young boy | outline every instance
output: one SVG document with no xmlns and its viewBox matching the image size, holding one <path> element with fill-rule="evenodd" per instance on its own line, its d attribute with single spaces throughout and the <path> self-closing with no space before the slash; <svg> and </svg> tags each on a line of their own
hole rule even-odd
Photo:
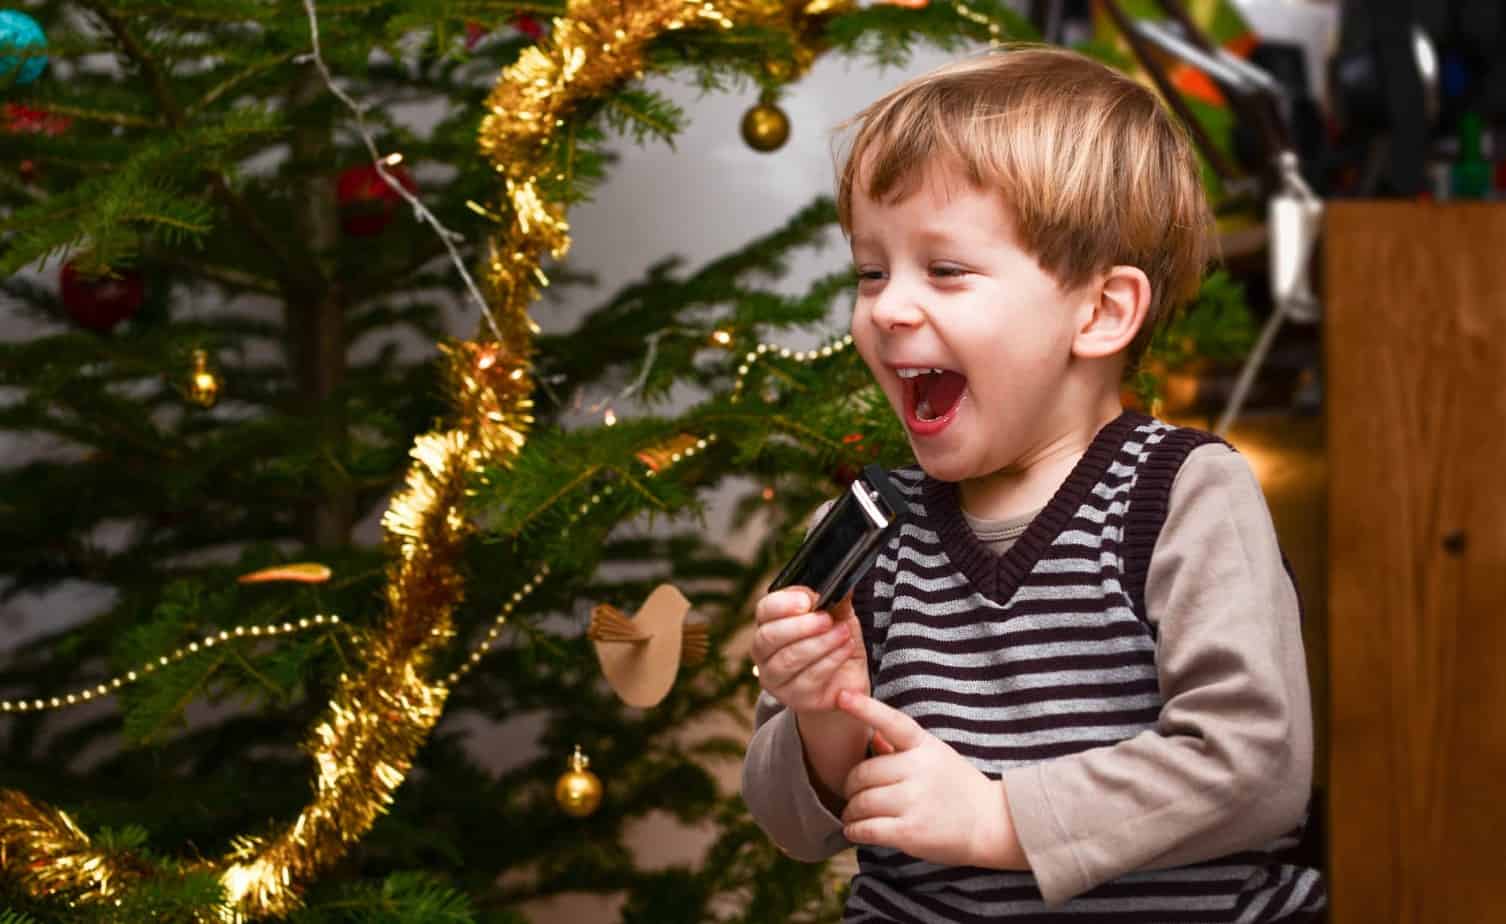
<svg viewBox="0 0 1506 924">
<path fill-rule="evenodd" d="M 766 595 L 758 605 L 752 650 L 763 689 L 743 774 L 744 797 L 757 820 L 786 853 L 812 862 L 858 844 L 847 922 L 1115 921 L 1293 921 L 1310 919 L 1326 901 L 1317 871 L 1282 860 L 1304 821 L 1312 771 L 1311 716 L 1296 594 L 1259 487 L 1243 459 L 1216 437 L 1122 410 L 1119 385 L 1156 326 L 1192 295 L 1216 244 L 1197 164 L 1185 137 L 1149 91 L 1110 69 L 1061 49 L 1021 48 L 965 60 L 906 83 L 863 111 L 840 181 L 839 210 L 859 279 L 851 335 L 907 431 L 918 466 L 893 472 L 913 516 L 834 613 L 810 612 L 813 595 L 801 587 Z"/>
</svg>

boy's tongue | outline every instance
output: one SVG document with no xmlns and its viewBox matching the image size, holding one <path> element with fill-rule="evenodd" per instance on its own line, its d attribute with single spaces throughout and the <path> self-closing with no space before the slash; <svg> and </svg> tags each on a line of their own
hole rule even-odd
<svg viewBox="0 0 1506 924">
<path fill-rule="evenodd" d="M 966 383 L 966 378 L 961 374 L 949 370 L 938 373 L 927 373 L 915 378 L 916 398 L 916 414 L 921 419 L 932 419 L 943 416 L 949 412 L 958 400 Z"/>
</svg>

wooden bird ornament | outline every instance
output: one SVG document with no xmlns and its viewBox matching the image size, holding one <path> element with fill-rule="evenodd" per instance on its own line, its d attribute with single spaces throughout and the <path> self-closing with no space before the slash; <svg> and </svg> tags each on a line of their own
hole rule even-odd
<svg viewBox="0 0 1506 924">
<path fill-rule="evenodd" d="M 694 664 L 705 658 L 710 647 L 705 623 L 685 622 L 690 609 L 690 601 L 674 586 L 663 583 L 651 593 L 633 618 L 610 604 L 600 604 L 593 608 L 587 635 L 592 642 L 607 681 L 624 702 L 635 707 L 648 708 L 662 701 L 672 687 L 680 664 Z"/>
</svg>

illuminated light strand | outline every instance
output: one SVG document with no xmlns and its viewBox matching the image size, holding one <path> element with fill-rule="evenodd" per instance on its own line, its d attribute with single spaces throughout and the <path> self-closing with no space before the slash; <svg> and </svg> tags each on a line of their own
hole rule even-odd
<svg viewBox="0 0 1506 924">
<path fill-rule="evenodd" d="M 445 681 L 446 685 L 452 687 L 475 667 L 491 649 L 499 637 L 508 620 L 518 605 L 541 585 L 542 581 L 550 572 L 549 564 L 543 564 L 528 581 L 512 594 L 502 607 L 482 641 L 475 646 L 464 662 L 447 676 Z"/>
<path fill-rule="evenodd" d="M 318 627 L 339 625 L 340 617 L 333 614 L 319 614 L 312 617 L 270 625 L 240 626 L 213 634 L 179 648 L 171 653 L 143 663 L 137 668 L 93 686 L 58 696 L 17 700 L 0 700 L 0 714 L 40 712 L 80 705 L 113 693 L 154 673 L 158 670 L 180 662 L 191 656 L 211 650 L 226 643 L 240 639 L 267 638 L 291 634 Z"/>
<path fill-rule="evenodd" d="M 761 342 L 753 349 L 747 352 L 738 368 L 731 399 L 734 403 L 740 400 L 745 381 L 755 364 L 766 357 L 774 356 L 806 363 L 834 355 L 850 347 L 854 341 L 850 333 L 836 340 L 820 347 L 802 351 L 793 351 L 786 347 Z"/>
</svg>

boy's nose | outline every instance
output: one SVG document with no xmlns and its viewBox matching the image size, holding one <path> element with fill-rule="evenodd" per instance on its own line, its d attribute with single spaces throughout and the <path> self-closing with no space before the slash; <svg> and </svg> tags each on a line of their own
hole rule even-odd
<svg viewBox="0 0 1506 924">
<path fill-rule="evenodd" d="M 882 330 L 888 331 L 920 325 L 924 318 L 924 310 L 912 292 L 907 291 L 906 287 L 892 283 L 879 296 L 873 306 L 871 317 L 874 324 Z"/>
</svg>

